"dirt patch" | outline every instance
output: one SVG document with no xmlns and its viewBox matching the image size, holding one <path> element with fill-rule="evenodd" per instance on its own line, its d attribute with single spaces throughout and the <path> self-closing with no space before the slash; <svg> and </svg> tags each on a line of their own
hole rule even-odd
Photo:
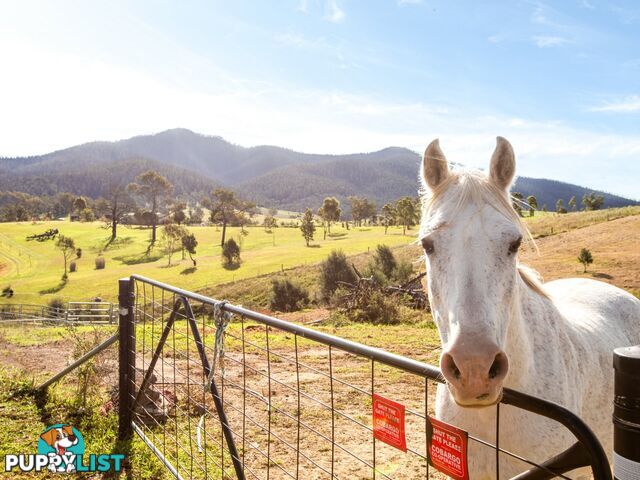
<svg viewBox="0 0 640 480">
<path fill-rule="evenodd" d="M 0 356 L 2 356 L 2 365 L 22 370 L 37 375 L 56 373 L 67 365 L 72 360 L 71 345 L 69 341 L 62 340 L 58 340 L 40 345 L 23 346 L 19 346 L 7 341 L 0 332 Z"/>
</svg>

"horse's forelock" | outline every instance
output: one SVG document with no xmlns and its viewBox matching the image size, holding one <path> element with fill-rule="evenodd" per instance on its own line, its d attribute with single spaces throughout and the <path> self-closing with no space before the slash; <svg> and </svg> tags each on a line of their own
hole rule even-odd
<svg viewBox="0 0 640 480">
<path fill-rule="evenodd" d="M 538 251 L 536 243 L 528 229 L 512 205 L 510 196 L 504 191 L 497 187 L 486 175 L 479 171 L 469 170 L 450 171 L 449 176 L 435 188 L 431 189 L 425 188 L 421 191 L 422 207 L 421 233 L 427 232 L 432 211 L 452 185 L 458 185 L 460 190 L 453 210 L 454 214 L 471 200 L 479 204 L 485 203 L 490 205 L 500 213 L 515 224 L 522 234 L 523 238 L 534 250 Z M 539 274 L 534 270 L 526 265 L 518 264 L 518 273 L 526 285 L 538 294 L 547 297 L 548 295 L 544 290 Z"/>
</svg>

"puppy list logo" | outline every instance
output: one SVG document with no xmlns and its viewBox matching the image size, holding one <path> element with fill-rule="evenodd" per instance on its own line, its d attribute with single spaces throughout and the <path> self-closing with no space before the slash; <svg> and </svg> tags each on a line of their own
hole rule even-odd
<svg viewBox="0 0 640 480">
<path fill-rule="evenodd" d="M 47 470 L 53 472 L 121 472 L 124 455 L 120 454 L 90 454 L 85 460 L 85 444 L 81 433 L 73 426 L 66 424 L 57 424 L 47 428 L 39 437 L 37 449 L 38 454 L 9 454 L 5 456 L 5 472 L 11 472 L 17 470 L 24 472 L 29 472 Z"/>
</svg>

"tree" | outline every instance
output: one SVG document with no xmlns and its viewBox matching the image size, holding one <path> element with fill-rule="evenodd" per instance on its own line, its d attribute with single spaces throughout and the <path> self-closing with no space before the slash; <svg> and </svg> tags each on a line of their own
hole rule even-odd
<svg viewBox="0 0 640 480">
<path fill-rule="evenodd" d="M 575 212 L 577 203 L 576 201 L 576 197 L 574 196 L 572 196 L 568 202 L 568 206 L 570 207 L 573 212 L 574 210 Z"/>
<path fill-rule="evenodd" d="M 604 201 L 604 197 L 600 195 L 596 196 L 595 192 L 591 192 L 589 195 L 585 194 L 583 195 L 582 202 L 585 211 L 597 210 L 603 205 Z"/>
<path fill-rule="evenodd" d="M 419 210 L 417 208 L 415 201 L 410 197 L 403 197 L 397 201 L 395 207 L 396 217 L 403 227 L 403 235 L 406 234 L 406 229 L 411 226 L 414 225 L 417 220 Z"/>
<path fill-rule="evenodd" d="M 382 272 L 387 279 L 391 279 L 397 266 L 397 262 L 390 248 L 386 245 L 377 245 L 375 254 L 374 255 L 374 265 L 376 269 Z"/>
<path fill-rule="evenodd" d="M 117 236 L 117 227 L 122 221 L 127 213 L 135 208 L 135 203 L 133 199 L 129 194 L 126 187 L 121 184 L 114 184 L 108 188 L 106 197 L 95 204 L 99 215 L 104 216 L 108 219 L 108 227 L 111 227 L 111 241 L 115 240 Z"/>
<path fill-rule="evenodd" d="M 90 208 L 86 208 L 79 212 L 81 221 L 86 222 L 91 222 L 95 220 L 95 216 L 94 211 Z"/>
<path fill-rule="evenodd" d="M 189 210 L 189 218 L 188 220 L 190 224 L 198 224 L 202 223 L 204 215 L 203 209 L 198 205 L 195 205 L 195 207 L 190 207 Z"/>
<path fill-rule="evenodd" d="M 223 245 L 222 250 L 222 254 L 224 261 L 225 265 L 230 266 L 230 265 L 239 264 L 241 260 L 240 255 L 240 248 L 233 238 L 231 238 Z"/>
<path fill-rule="evenodd" d="M 355 226 L 358 226 L 362 218 L 362 198 L 355 196 L 349 196 L 348 199 L 350 203 L 351 211 L 351 216 Z"/>
<path fill-rule="evenodd" d="M 567 212 L 566 208 L 564 206 L 564 200 L 562 199 L 558 199 L 558 200 L 556 203 L 556 212 L 562 214 Z"/>
<path fill-rule="evenodd" d="M 512 203 L 514 210 L 519 214 L 517 215 L 522 216 L 522 211 L 523 195 L 519 192 L 513 192 L 511 195 L 512 199 Z"/>
<path fill-rule="evenodd" d="M 203 205 L 211 211 L 211 221 L 215 223 L 221 223 L 222 227 L 221 246 L 224 247 L 226 236 L 226 229 L 228 224 L 239 219 L 246 212 L 252 211 L 255 207 L 254 203 L 242 200 L 236 196 L 235 192 L 223 188 L 219 188 L 211 192 L 210 197 L 203 200 Z"/>
<path fill-rule="evenodd" d="M 186 203 L 182 202 L 175 202 L 170 209 L 170 213 L 172 221 L 179 225 L 181 225 L 187 219 L 185 212 L 186 207 Z"/>
<path fill-rule="evenodd" d="M 82 197 L 76 197 L 73 202 L 73 210 L 78 213 L 83 211 L 83 210 L 87 208 L 87 201 Z"/>
<path fill-rule="evenodd" d="M 536 197 L 532 195 L 531 195 L 527 197 L 527 202 L 529 206 L 529 215 L 530 217 L 534 216 L 534 213 L 538 206 Z"/>
<path fill-rule="evenodd" d="M 382 209 L 383 224 L 385 228 L 385 234 L 387 234 L 388 227 L 395 224 L 396 212 L 395 208 L 393 204 L 388 203 L 383 206 Z"/>
<path fill-rule="evenodd" d="M 340 202 L 334 197 L 326 197 L 323 202 L 323 205 L 318 209 L 318 214 L 323 220 L 327 227 L 327 230 L 330 234 L 330 228 L 332 222 L 340 220 L 341 212 Z"/>
<path fill-rule="evenodd" d="M 592 263 L 593 263 L 593 258 L 591 253 L 588 249 L 584 248 L 582 248 L 579 256 L 578 257 L 578 261 L 583 264 L 584 268 L 584 272 L 585 274 L 587 270 L 587 266 Z"/>
<path fill-rule="evenodd" d="M 196 266 L 196 261 L 193 257 L 194 254 L 196 254 L 196 248 L 198 244 L 197 240 L 193 233 L 188 233 L 182 237 L 182 246 L 189 254 L 189 256 L 193 263 L 194 267 Z"/>
<path fill-rule="evenodd" d="M 277 227 L 277 222 L 275 218 L 269 214 L 268 215 L 264 217 L 263 224 L 263 226 L 266 232 L 270 232 L 273 228 Z"/>
<path fill-rule="evenodd" d="M 156 239 L 157 217 L 160 202 L 167 198 L 173 190 L 173 185 L 164 177 L 158 173 L 150 170 L 136 177 L 136 183 L 129 184 L 129 190 L 133 193 L 142 197 L 151 205 L 152 225 L 152 230 L 151 245 L 155 244 Z"/>
<path fill-rule="evenodd" d="M 304 213 L 300 227 L 301 231 L 306 243 L 307 248 L 311 240 L 313 240 L 314 234 L 316 229 L 311 209 L 307 208 Z"/>
<path fill-rule="evenodd" d="M 174 252 L 179 246 L 182 246 L 182 238 L 188 234 L 186 228 L 175 224 L 166 224 L 162 231 L 162 243 L 165 252 L 168 256 L 168 266 L 171 266 L 171 259 Z"/>
<path fill-rule="evenodd" d="M 377 208 L 375 202 L 370 200 L 366 198 L 362 198 L 362 204 L 361 211 L 362 219 L 372 219 L 376 216 Z"/>
<path fill-rule="evenodd" d="M 63 279 L 66 279 L 67 275 L 67 263 L 71 256 L 75 254 L 76 250 L 75 243 L 73 239 L 60 234 L 56 242 L 56 247 L 62 252 L 64 260 L 64 270 Z"/>
</svg>

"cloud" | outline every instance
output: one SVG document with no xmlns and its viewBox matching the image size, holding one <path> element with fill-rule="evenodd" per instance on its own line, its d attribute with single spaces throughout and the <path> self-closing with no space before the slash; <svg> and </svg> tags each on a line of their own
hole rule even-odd
<svg viewBox="0 0 640 480">
<path fill-rule="evenodd" d="M 506 36 L 503 34 L 495 34 L 490 36 L 486 39 L 491 43 L 500 43 L 506 40 Z"/>
<path fill-rule="evenodd" d="M 569 39 L 563 37 L 557 36 L 533 36 L 532 40 L 537 47 L 542 48 L 548 48 L 565 45 L 565 44 L 572 43 Z"/>
<path fill-rule="evenodd" d="M 632 95 L 627 97 L 620 101 L 607 103 L 604 105 L 599 106 L 590 108 L 591 111 L 600 112 L 630 113 L 636 112 L 640 112 L 640 95 Z"/>
<path fill-rule="evenodd" d="M 339 7 L 336 0 L 328 0 L 326 4 L 326 8 L 327 12 L 325 19 L 333 23 L 339 23 L 343 22 L 345 18 L 345 14 L 343 10 Z"/>
<path fill-rule="evenodd" d="M 303 13 L 308 13 L 308 0 L 300 0 L 296 9 L 297 10 Z"/>
<path fill-rule="evenodd" d="M 323 38 L 319 38 L 314 40 L 310 40 L 302 34 L 289 32 L 287 33 L 280 33 L 275 35 L 276 42 L 282 45 L 298 48 L 309 49 L 314 49 L 318 47 L 326 44 Z"/>
<path fill-rule="evenodd" d="M 241 78 L 228 71 L 210 84 L 193 85 L 156 76 L 133 67 L 128 68 L 74 55 L 63 55 L 44 49 L 0 44 L 0 57 L 14 74 L 0 76 L 0 103 L 5 114 L 0 117 L 0 156 L 39 154 L 94 140 L 115 140 L 176 127 L 184 127 L 207 135 L 218 135 L 243 146 L 271 144 L 306 152 L 325 153 L 343 153 L 371 151 L 394 145 L 421 152 L 430 140 L 439 136 L 448 159 L 475 167 L 486 168 L 497 135 L 504 135 L 514 144 L 518 158 L 518 174 L 562 180 L 633 196 L 638 196 L 637 180 L 640 176 L 640 135 L 604 133 L 584 128 L 574 128 L 561 123 L 532 121 L 522 115 L 516 118 L 497 111 L 479 115 L 467 107 L 404 101 L 330 89 L 307 89 L 292 85 Z M 297 43 L 301 40 L 293 35 L 285 41 Z"/>
</svg>

